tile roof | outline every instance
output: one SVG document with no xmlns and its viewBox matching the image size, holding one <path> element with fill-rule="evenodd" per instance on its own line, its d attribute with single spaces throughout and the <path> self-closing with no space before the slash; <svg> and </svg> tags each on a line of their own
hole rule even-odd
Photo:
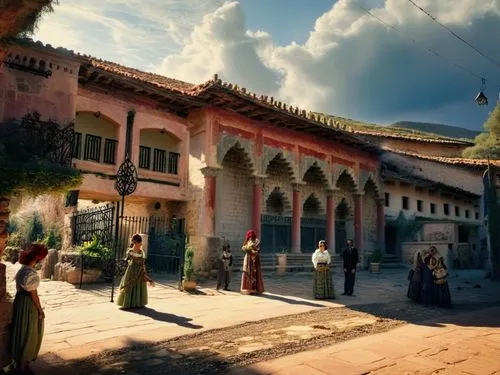
<svg viewBox="0 0 500 375">
<path fill-rule="evenodd" d="M 394 153 L 416 158 L 424 160 L 432 161 L 456 166 L 461 167 L 477 169 L 484 169 L 488 166 L 488 162 L 492 165 L 500 167 L 500 160 L 492 160 L 488 161 L 487 159 L 474 159 L 458 158 L 424 155 L 411 152 L 406 152 L 385 148 L 384 150 Z"/>
</svg>

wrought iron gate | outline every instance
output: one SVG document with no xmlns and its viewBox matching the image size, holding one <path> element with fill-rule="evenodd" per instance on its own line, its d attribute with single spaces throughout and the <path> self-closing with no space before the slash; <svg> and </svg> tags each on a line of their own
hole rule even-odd
<svg viewBox="0 0 500 375">
<path fill-rule="evenodd" d="M 261 231 L 262 243 L 261 251 L 264 253 L 272 253 L 279 252 L 284 249 L 290 250 L 291 246 L 291 227 L 292 219 L 291 217 L 287 217 L 271 215 L 261 215 Z"/>
<path fill-rule="evenodd" d="M 92 241 L 95 236 L 106 246 L 111 247 L 113 246 L 113 235 L 114 221 L 116 209 L 115 205 L 107 205 L 105 206 L 100 206 L 78 211 L 73 217 L 73 245 L 81 245 L 87 241 Z"/>
<path fill-rule="evenodd" d="M 326 240 L 326 219 L 318 218 L 301 218 L 301 245 L 302 251 L 306 253 L 310 252 L 314 252 L 317 247 L 320 240 Z M 332 243 L 327 245 L 332 246 Z"/>
</svg>

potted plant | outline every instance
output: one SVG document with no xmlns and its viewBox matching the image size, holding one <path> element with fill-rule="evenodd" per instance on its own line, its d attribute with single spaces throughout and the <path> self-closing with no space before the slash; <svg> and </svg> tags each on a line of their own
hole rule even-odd
<svg viewBox="0 0 500 375">
<path fill-rule="evenodd" d="M 190 247 L 188 247 L 185 252 L 185 256 L 183 270 L 183 279 L 182 286 L 185 291 L 192 291 L 196 289 L 196 283 L 193 265 L 194 249 Z"/>
<path fill-rule="evenodd" d="M 281 276 L 285 275 L 286 271 L 287 263 L 287 258 L 288 248 L 284 247 L 280 249 L 280 250 L 277 254 L 277 265 L 278 263 L 277 272 L 279 276 Z"/>
<path fill-rule="evenodd" d="M 374 273 L 380 273 L 380 264 L 383 259 L 383 255 L 380 249 L 376 249 L 372 254 L 371 256 L 370 263 L 371 272 Z"/>
</svg>

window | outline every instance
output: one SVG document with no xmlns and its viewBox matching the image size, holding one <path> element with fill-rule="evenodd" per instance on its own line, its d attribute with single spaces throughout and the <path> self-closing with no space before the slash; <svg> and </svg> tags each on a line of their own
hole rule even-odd
<svg viewBox="0 0 500 375">
<path fill-rule="evenodd" d="M 430 210 L 431 214 L 436 214 L 436 204 L 434 203 L 430 203 Z"/>
<path fill-rule="evenodd" d="M 467 218 L 467 220 L 470 216 L 470 210 L 466 209 L 465 212 L 465 218 Z"/>
<path fill-rule="evenodd" d="M 479 220 L 479 212 L 475 212 L 475 219 L 478 220 Z"/>
<path fill-rule="evenodd" d="M 96 136 L 88 134 L 86 136 L 85 144 L 84 159 L 93 161 L 98 162 L 100 161 L 101 145 L 101 137 Z"/>
<path fill-rule="evenodd" d="M 164 150 L 158 149 L 154 149 L 153 166 L 153 171 L 159 172 L 166 173 L 167 169 L 167 162 L 166 158 L 167 152 Z"/>
<path fill-rule="evenodd" d="M 403 196 L 402 199 L 402 207 L 404 210 L 408 210 L 409 208 L 409 198 L 405 196 Z"/>
<path fill-rule="evenodd" d="M 456 217 L 460 217 L 460 208 L 459 206 L 455 206 L 455 215 Z"/>
<path fill-rule="evenodd" d="M 150 147 L 140 146 L 139 153 L 139 168 L 146 169 L 150 169 L 151 149 Z"/>
<path fill-rule="evenodd" d="M 385 193 L 385 207 L 389 207 L 390 205 L 390 193 Z"/>
<path fill-rule="evenodd" d="M 421 200 L 417 200 L 417 208 L 418 212 L 422 212 L 423 210 L 423 201 Z"/>
<path fill-rule="evenodd" d="M 104 148 L 104 152 L 103 163 L 110 164 L 116 164 L 117 141 L 112 139 L 105 139 Z"/>
<path fill-rule="evenodd" d="M 450 212 L 449 211 L 449 205 L 448 203 L 444 203 L 443 206 L 444 215 L 449 216 Z"/>
<path fill-rule="evenodd" d="M 168 167 L 168 173 L 173 174 L 178 174 L 178 162 L 180 155 L 179 153 L 170 152 L 169 154 Z"/>
<path fill-rule="evenodd" d="M 81 148 L 82 134 L 80 133 L 75 132 L 74 134 L 72 148 L 72 158 L 79 159 L 81 158 Z"/>
</svg>

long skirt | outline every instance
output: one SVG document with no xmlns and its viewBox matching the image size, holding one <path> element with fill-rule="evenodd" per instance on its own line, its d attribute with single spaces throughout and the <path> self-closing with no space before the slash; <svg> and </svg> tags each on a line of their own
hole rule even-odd
<svg viewBox="0 0 500 375">
<path fill-rule="evenodd" d="M 124 309 L 137 308 L 141 308 L 148 304 L 147 284 L 144 277 L 143 265 L 133 260 L 129 265 L 121 281 L 119 289 L 120 289 L 119 295 L 116 303 Z"/>
<path fill-rule="evenodd" d="M 442 307 L 447 308 L 451 307 L 451 296 L 448 283 L 447 280 L 436 280 L 434 288 L 434 293 L 433 300 L 436 305 Z"/>
<path fill-rule="evenodd" d="M 319 299 L 335 299 L 335 292 L 332 277 L 330 270 L 327 266 L 318 266 L 314 273 L 313 284 L 313 290 L 314 298 Z"/>
<path fill-rule="evenodd" d="M 241 288 L 241 293 L 246 294 L 260 294 L 264 292 L 264 287 L 262 271 L 261 272 L 260 258 L 258 254 L 253 261 L 248 258 L 248 262 L 244 262 L 244 264 L 247 263 L 247 269 L 243 271 L 242 275 Z M 248 257 L 248 255 L 245 256 Z"/>
<path fill-rule="evenodd" d="M 36 360 L 40 349 L 44 333 L 44 320 L 39 318 L 37 307 L 34 302 L 29 293 L 25 292 L 17 292 L 14 302 L 10 340 L 10 347 L 12 358 L 15 362 L 28 362 Z"/>
<path fill-rule="evenodd" d="M 420 272 L 417 270 L 416 272 L 412 272 L 410 273 L 408 290 L 407 293 L 407 297 L 413 301 L 416 302 L 420 302 L 421 296 L 421 289 Z"/>
<path fill-rule="evenodd" d="M 434 288 L 435 290 L 435 285 L 432 272 L 427 266 L 423 266 L 421 272 L 421 287 L 420 291 L 421 295 L 420 298 L 421 302 L 425 305 L 429 305 L 433 304 L 435 295 Z"/>
</svg>

